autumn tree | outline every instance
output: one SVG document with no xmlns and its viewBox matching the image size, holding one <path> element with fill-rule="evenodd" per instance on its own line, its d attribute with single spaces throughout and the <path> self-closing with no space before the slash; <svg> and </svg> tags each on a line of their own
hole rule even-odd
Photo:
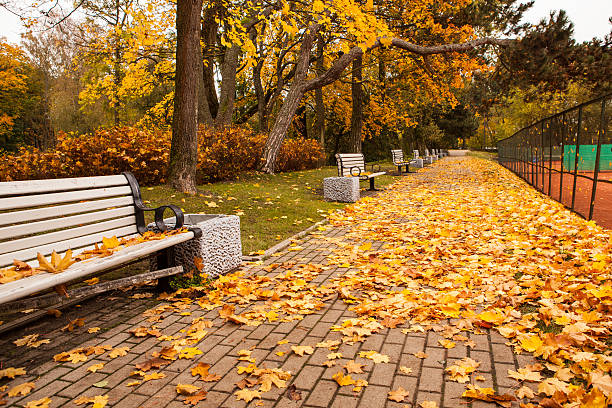
<svg viewBox="0 0 612 408">
<path fill-rule="evenodd" d="M 22 48 L 0 40 L 0 148 L 7 150 L 13 150 L 20 145 L 31 145 L 41 148 L 47 148 L 54 144 L 53 130 L 50 125 L 48 113 L 48 106 L 45 99 L 43 73 L 33 63 Z"/>
</svg>

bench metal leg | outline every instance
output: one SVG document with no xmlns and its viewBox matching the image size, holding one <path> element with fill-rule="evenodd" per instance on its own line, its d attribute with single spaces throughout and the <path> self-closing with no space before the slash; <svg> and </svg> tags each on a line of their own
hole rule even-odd
<svg viewBox="0 0 612 408">
<path fill-rule="evenodd" d="M 375 178 L 371 178 L 369 179 L 370 183 L 369 191 L 380 191 L 375 188 Z"/>
<path fill-rule="evenodd" d="M 166 269 L 172 267 L 173 261 L 173 248 L 171 247 L 162 251 L 158 254 L 156 258 L 157 264 L 157 270 Z M 161 293 L 162 292 L 171 292 L 170 282 L 169 284 L 170 277 L 166 276 L 158 279 L 156 290 Z"/>
</svg>

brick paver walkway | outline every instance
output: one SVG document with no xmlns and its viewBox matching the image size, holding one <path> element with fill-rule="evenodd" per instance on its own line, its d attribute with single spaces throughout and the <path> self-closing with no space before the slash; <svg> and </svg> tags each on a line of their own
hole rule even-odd
<svg viewBox="0 0 612 408">
<path fill-rule="evenodd" d="M 66 322 L 80 316 L 86 325 L 71 332 L 61 330 L 50 321 L 41 322 L 4 337 L 0 344 L 3 367 L 25 365 L 29 375 L 14 380 L 11 385 L 34 380 L 36 387 L 26 398 L 8 398 L 9 406 L 22 406 L 31 401 L 47 397 L 52 399 L 51 406 L 74 406 L 74 399 L 81 396 L 108 395 L 108 406 L 125 407 L 184 407 L 185 397 L 177 394 L 176 384 L 194 384 L 208 391 L 207 398 L 199 403 L 198 407 L 241 407 L 245 406 L 286 407 L 415 407 L 427 400 L 436 402 L 442 407 L 493 406 L 479 401 L 469 403 L 460 397 L 466 385 L 450 380 L 443 372 L 452 362 L 463 357 L 471 357 L 481 363 L 477 373 L 485 378 L 477 384 L 482 387 L 492 387 L 501 393 L 514 391 L 519 384 L 508 378 L 507 372 L 534 362 L 529 355 L 517 355 L 506 345 L 507 339 L 486 329 L 477 330 L 481 333 L 463 332 L 474 343 L 471 348 L 458 341 L 456 347 L 448 349 L 441 346 L 442 332 L 452 322 L 443 320 L 426 332 L 401 332 L 411 324 L 401 324 L 395 328 L 384 328 L 359 342 L 341 344 L 337 350 L 342 356 L 332 368 L 324 366 L 329 349 L 316 347 L 313 354 L 300 356 L 290 351 L 290 345 L 314 345 L 328 339 L 341 340 L 342 334 L 329 328 L 356 316 L 344 300 L 334 295 L 324 299 L 324 307 L 300 320 L 286 321 L 268 321 L 258 326 L 239 325 L 221 318 L 217 309 L 207 311 L 194 302 L 184 304 L 184 309 L 167 311 L 154 325 L 165 336 L 183 336 L 195 319 L 203 318 L 212 322 L 207 335 L 195 345 L 203 352 L 192 359 L 178 359 L 159 369 L 166 377 L 127 387 L 137 363 L 145 361 L 167 344 L 154 337 L 136 337 L 128 331 L 139 326 L 151 326 L 143 312 L 159 303 L 154 299 L 132 299 L 129 294 L 114 293 L 84 302 L 82 308 L 73 308 L 62 317 Z M 271 277 L 312 264 L 319 265 L 312 283 L 329 287 L 340 274 L 360 270 L 347 268 L 337 262 L 337 247 L 355 242 L 348 229 L 329 226 L 325 231 L 316 231 L 298 244 L 259 265 L 246 268 L 247 272 Z M 287 385 L 293 384 L 300 399 L 295 401 L 290 398 L 289 388 L 275 388 L 247 404 L 236 399 L 237 383 L 246 376 L 237 372 L 236 366 L 246 366 L 248 362 L 238 360 L 238 351 L 249 349 L 258 367 L 280 368 L 293 374 Z M 95 346 L 130 347 L 127 355 L 113 359 L 106 354 L 88 356 L 87 361 L 74 364 L 69 362 L 55 363 L 52 358 L 54 354 L 75 348 Z M 369 384 L 357 393 L 351 386 L 339 387 L 332 377 L 348 361 L 353 359 L 364 365 L 364 374 L 352 374 L 353 379 L 365 379 Z M 439 165 L 412 176 L 407 188 L 438 190 L 458 188 L 435 178 Z M 12 341 L 32 332 L 52 341 L 35 349 L 17 348 Z M 191 375 L 190 369 L 200 362 L 211 364 L 210 372 L 222 377 L 217 382 L 201 382 Z M 388 392 L 401 387 L 411 392 L 404 404 L 387 400 Z M 372 360 L 360 357 L 359 352 L 373 350 L 390 357 L 390 362 L 374 364 Z M 385 242 L 372 242 L 371 251 L 384 250 Z M 106 363 L 98 372 L 88 372 L 87 368 L 97 363 Z M 89 327 L 101 327 L 100 332 L 92 334 L 86 332 Z M 444 159 L 457 161 L 457 171 L 462 173 L 461 159 Z M 419 352 L 427 353 L 427 358 L 416 358 Z M 407 199 L 399 194 L 398 200 Z"/>
</svg>

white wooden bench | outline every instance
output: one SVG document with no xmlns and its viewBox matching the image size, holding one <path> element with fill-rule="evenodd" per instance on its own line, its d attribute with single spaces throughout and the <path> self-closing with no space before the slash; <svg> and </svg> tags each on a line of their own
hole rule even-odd
<svg viewBox="0 0 612 408">
<path fill-rule="evenodd" d="M 415 160 L 421 158 L 419 159 L 423 160 L 423 163 L 427 165 L 433 163 L 433 158 L 430 156 L 426 156 L 420 157 L 420 155 L 419 150 L 413 150 L 413 156 Z"/>
<path fill-rule="evenodd" d="M 164 210 L 171 210 L 175 215 L 175 228 L 182 228 L 184 217 L 179 207 L 167 205 L 154 209 L 143 206 L 138 182 L 131 173 L 125 172 L 120 175 L 92 177 L 6 182 L 0 182 L 0 268 L 10 267 L 15 260 L 23 261 L 34 267 L 38 266 L 37 253 L 47 256 L 54 251 L 60 254 L 70 249 L 76 254 L 102 243 L 102 237 L 130 238 L 147 231 L 144 215 L 145 211 L 154 211 L 156 227 L 164 232 L 167 228 L 163 220 Z M 56 274 L 43 272 L 0 285 L 0 304 L 13 301 L 61 285 L 77 281 L 89 276 L 157 254 L 164 268 L 171 267 L 163 262 L 168 259 L 166 250 L 177 244 L 187 241 L 202 234 L 198 229 L 192 229 L 187 232 L 169 235 L 163 239 L 147 241 L 127 247 L 105 257 L 96 257 L 77 262 L 65 270 Z"/>
<path fill-rule="evenodd" d="M 366 164 L 362 153 L 339 153 L 335 155 L 337 161 L 338 171 L 338 177 L 357 177 L 361 180 L 369 180 L 370 182 L 369 190 L 376 191 L 374 181 L 376 177 L 386 174 L 386 172 L 380 172 L 380 165 L 376 164 Z M 366 166 L 371 166 L 371 172 L 367 172 Z M 374 166 L 378 166 L 378 171 L 374 172 Z"/>
<path fill-rule="evenodd" d="M 437 155 L 432 152 L 430 153 L 429 149 L 427 148 L 425 148 L 425 155 L 426 157 L 430 157 L 432 163 L 438 160 L 439 159 L 438 155 Z"/>
<path fill-rule="evenodd" d="M 399 149 L 392 149 L 391 151 L 393 164 L 398 167 L 398 171 L 401 176 L 402 170 L 402 166 L 405 166 L 406 173 L 409 173 L 409 166 L 417 163 L 415 159 L 409 160 L 408 161 L 404 159 L 404 155 L 403 150 Z"/>
</svg>

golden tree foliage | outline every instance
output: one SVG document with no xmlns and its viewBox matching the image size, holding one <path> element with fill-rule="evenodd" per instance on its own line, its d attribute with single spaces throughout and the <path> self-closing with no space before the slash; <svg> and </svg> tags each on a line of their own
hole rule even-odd
<svg viewBox="0 0 612 408">
<path fill-rule="evenodd" d="M 11 133 L 13 128 L 14 122 L 18 114 L 17 108 L 20 104 L 20 98 L 23 97 L 26 90 L 26 76 L 23 71 L 23 67 L 26 61 L 26 55 L 20 47 L 10 44 L 4 40 L 0 39 L 0 134 L 0 138 L 5 137 Z"/>
<path fill-rule="evenodd" d="M 173 4 L 165 0 L 152 0 L 141 2 L 124 0 L 116 2 L 111 6 L 93 0 L 84 2 L 83 7 L 91 16 L 79 25 L 84 35 L 84 44 L 78 58 L 88 63 L 91 68 L 85 79 L 85 88 L 79 93 L 80 102 L 84 108 L 92 107 L 102 97 L 111 111 L 118 112 L 133 100 L 148 96 L 160 85 L 169 84 L 174 72 L 174 49 L 170 36 L 174 26 L 175 8 Z M 152 110 L 158 109 L 155 105 Z"/>
</svg>

